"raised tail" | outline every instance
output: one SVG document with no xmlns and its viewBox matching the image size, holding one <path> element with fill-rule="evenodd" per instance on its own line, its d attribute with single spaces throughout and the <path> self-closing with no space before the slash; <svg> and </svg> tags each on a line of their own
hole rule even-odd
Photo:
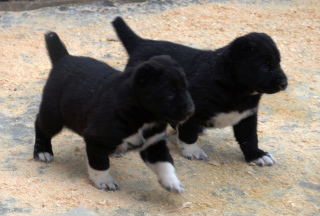
<svg viewBox="0 0 320 216">
<path fill-rule="evenodd" d="M 45 38 L 47 50 L 52 63 L 53 64 L 59 61 L 59 59 L 66 55 L 70 55 L 69 54 L 65 46 L 58 36 L 55 32 L 49 32 L 45 34 Z"/>
<path fill-rule="evenodd" d="M 122 43 L 129 55 L 133 52 L 138 45 L 143 39 L 133 32 L 121 17 L 116 17 L 112 22 L 112 24 L 115 30 L 118 37 L 121 41 Z"/>
</svg>

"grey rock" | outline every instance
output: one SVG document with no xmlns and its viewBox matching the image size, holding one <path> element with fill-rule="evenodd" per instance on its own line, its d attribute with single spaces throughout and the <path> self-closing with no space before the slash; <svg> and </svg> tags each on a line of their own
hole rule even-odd
<svg viewBox="0 0 320 216">
<path fill-rule="evenodd" d="M 320 192 L 320 185 L 306 182 L 304 181 L 299 181 L 298 184 L 300 187 L 308 189 L 315 190 L 319 192 Z"/>
</svg>

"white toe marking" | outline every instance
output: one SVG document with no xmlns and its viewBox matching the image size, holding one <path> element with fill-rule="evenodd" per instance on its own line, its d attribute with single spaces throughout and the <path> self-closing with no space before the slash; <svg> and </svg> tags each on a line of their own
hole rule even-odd
<svg viewBox="0 0 320 216">
<path fill-rule="evenodd" d="M 275 160 L 273 156 L 269 153 L 266 155 L 265 155 L 262 157 L 252 161 L 254 163 L 259 166 L 271 166 L 275 164 Z"/>
<path fill-rule="evenodd" d="M 166 189 L 169 191 L 171 191 L 177 193 L 183 193 L 184 191 L 184 189 L 182 185 L 176 176 L 174 167 L 171 163 L 167 162 L 157 162 L 153 164 L 147 162 L 147 166 L 153 171 L 157 174 L 159 183 Z"/>
<path fill-rule="evenodd" d="M 54 158 L 53 155 L 49 154 L 51 153 L 45 152 L 40 152 L 42 153 L 38 153 L 38 158 L 39 156 L 40 161 L 46 162 L 50 162 L 53 161 Z"/>
<path fill-rule="evenodd" d="M 263 158 L 262 158 L 266 166 L 267 165 L 272 165 L 273 164 L 273 160 L 267 156 L 263 156 Z"/>
<path fill-rule="evenodd" d="M 94 170 L 96 169 L 91 168 L 89 164 L 88 165 L 88 169 L 89 177 L 93 182 L 97 188 L 105 190 L 111 190 L 113 191 L 119 189 L 119 185 L 117 181 L 113 179 L 113 178 L 109 173 L 109 169 L 104 171 Z"/>
<path fill-rule="evenodd" d="M 187 144 L 183 142 L 178 140 L 178 144 L 182 152 L 183 156 L 191 160 L 193 159 L 197 159 L 200 160 L 204 159 L 208 157 L 206 154 L 196 143 L 192 144 Z"/>
</svg>

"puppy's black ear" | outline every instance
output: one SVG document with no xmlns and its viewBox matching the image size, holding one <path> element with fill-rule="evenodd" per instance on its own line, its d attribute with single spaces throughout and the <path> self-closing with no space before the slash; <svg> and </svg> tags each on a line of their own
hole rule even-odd
<svg viewBox="0 0 320 216">
<path fill-rule="evenodd" d="M 159 73 L 159 72 L 153 65 L 148 62 L 147 62 L 138 66 L 136 70 L 135 69 L 134 81 L 133 81 L 135 86 L 142 90 L 147 90 L 148 87 L 151 86 L 154 81 Z"/>
<path fill-rule="evenodd" d="M 238 57 L 244 57 L 250 54 L 256 50 L 257 45 L 253 38 L 248 36 L 243 36 L 234 40 L 230 45 L 230 50 L 232 55 Z"/>
</svg>

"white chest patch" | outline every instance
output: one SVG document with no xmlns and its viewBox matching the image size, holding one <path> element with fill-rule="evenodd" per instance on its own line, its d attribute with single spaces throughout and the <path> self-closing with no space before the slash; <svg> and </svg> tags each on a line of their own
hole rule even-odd
<svg viewBox="0 0 320 216">
<path fill-rule="evenodd" d="M 158 124 L 154 123 L 145 123 L 136 133 L 124 139 L 122 143 L 116 148 L 115 153 L 116 154 L 123 154 L 127 152 L 128 150 L 132 150 L 141 151 L 145 149 L 149 146 L 165 138 L 166 134 L 166 130 L 163 131 L 159 133 L 154 134 L 146 139 L 144 138 L 143 133 L 143 132 L 156 126 Z"/>
<path fill-rule="evenodd" d="M 208 125 L 217 128 L 223 128 L 225 127 L 234 125 L 238 123 L 243 119 L 257 112 L 257 108 L 253 108 L 253 109 L 246 110 L 240 113 L 241 112 L 236 111 L 232 111 L 228 113 L 220 113 L 213 117 L 209 120 L 207 122 Z"/>
</svg>

